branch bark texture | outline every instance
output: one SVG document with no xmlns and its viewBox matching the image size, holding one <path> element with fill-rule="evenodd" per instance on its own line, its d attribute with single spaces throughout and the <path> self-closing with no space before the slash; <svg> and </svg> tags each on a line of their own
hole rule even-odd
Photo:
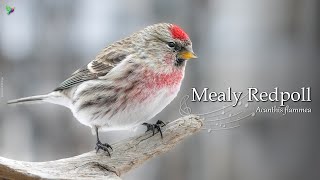
<svg viewBox="0 0 320 180">
<path fill-rule="evenodd" d="M 163 140 L 158 133 L 154 136 L 150 133 L 148 133 L 121 141 L 112 145 L 113 149 L 110 159 L 104 152 L 97 153 L 93 151 L 77 156 L 69 158 L 45 162 L 28 162 L 18 161 L 0 157 L 0 178 L 11 179 L 28 179 L 32 180 L 37 179 L 84 179 L 88 180 L 93 179 L 121 179 L 120 176 L 140 165 L 147 160 L 170 150 L 179 142 L 188 136 L 198 132 L 201 128 L 203 123 L 200 117 L 194 115 L 190 115 L 178 119 L 167 124 L 163 129 Z"/>
</svg>

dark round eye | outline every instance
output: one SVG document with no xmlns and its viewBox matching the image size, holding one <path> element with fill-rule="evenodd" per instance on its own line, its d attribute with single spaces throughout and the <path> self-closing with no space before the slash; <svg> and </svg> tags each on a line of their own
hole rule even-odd
<svg viewBox="0 0 320 180">
<path fill-rule="evenodd" d="M 173 42 L 168 42 L 168 46 L 171 47 L 175 47 L 175 43 Z"/>
</svg>

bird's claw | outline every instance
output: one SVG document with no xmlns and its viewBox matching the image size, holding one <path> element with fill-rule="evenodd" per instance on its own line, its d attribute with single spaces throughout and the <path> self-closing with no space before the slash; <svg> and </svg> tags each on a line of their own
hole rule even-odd
<svg viewBox="0 0 320 180">
<path fill-rule="evenodd" d="M 100 149 L 103 150 L 103 151 L 108 153 L 108 157 L 109 155 L 111 157 L 109 149 L 111 149 L 113 152 L 113 148 L 111 147 L 112 146 L 106 143 L 102 144 L 99 140 L 96 144 L 95 151 L 96 149 L 96 153 L 98 153 Z"/>
<path fill-rule="evenodd" d="M 151 136 L 154 136 L 156 132 L 156 130 L 158 130 L 157 132 L 159 132 L 161 136 L 162 139 L 163 137 L 163 136 L 161 128 L 165 126 L 166 125 L 163 121 L 159 120 L 154 124 L 146 123 L 141 124 L 144 125 L 147 127 L 146 134 L 148 131 L 152 131 L 153 135 Z"/>
</svg>

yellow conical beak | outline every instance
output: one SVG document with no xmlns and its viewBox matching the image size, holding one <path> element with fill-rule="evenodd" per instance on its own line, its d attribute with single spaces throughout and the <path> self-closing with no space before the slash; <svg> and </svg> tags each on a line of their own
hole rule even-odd
<svg viewBox="0 0 320 180">
<path fill-rule="evenodd" d="M 196 54 L 192 51 L 184 50 L 178 53 L 178 58 L 185 59 L 186 60 L 193 59 L 197 58 Z"/>
</svg>

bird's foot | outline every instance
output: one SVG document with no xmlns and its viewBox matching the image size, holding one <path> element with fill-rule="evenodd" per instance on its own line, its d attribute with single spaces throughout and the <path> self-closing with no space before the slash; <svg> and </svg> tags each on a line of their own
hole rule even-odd
<svg viewBox="0 0 320 180">
<path fill-rule="evenodd" d="M 96 149 L 96 153 L 98 153 L 100 149 L 103 150 L 103 151 L 108 153 L 108 157 L 109 155 L 111 157 L 109 149 L 113 150 L 111 146 L 112 145 L 107 144 L 109 143 L 104 143 L 104 144 L 99 141 L 96 143 L 95 151 Z"/>
<path fill-rule="evenodd" d="M 152 136 L 156 135 L 155 134 L 155 133 L 159 132 L 161 136 L 162 139 L 163 137 L 163 136 L 161 128 L 165 126 L 166 125 L 163 121 L 159 120 L 154 124 L 146 123 L 141 124 L 144 125 L 148 128 L 147 129 L 146 132 L 151 131 L 152 131 L 153 135 Z M 157 132 L 156 131 L 157 129 Z"/>
</svg>

